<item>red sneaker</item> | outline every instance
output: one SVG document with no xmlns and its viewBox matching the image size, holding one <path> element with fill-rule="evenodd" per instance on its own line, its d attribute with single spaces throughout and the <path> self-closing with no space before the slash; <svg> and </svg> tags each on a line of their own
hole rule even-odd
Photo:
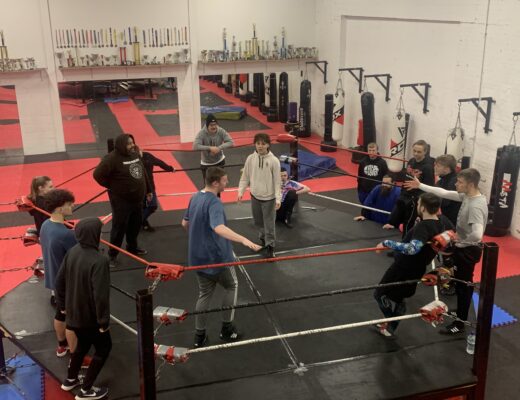
<svg viewBox="0 0 520 400">
<path fill-rule="evenodd" d="M 65 356 L 66 356 L 69 351 L 69 347 L 67 346 L 58 346 L 56 350 L 56 356 L 61 358 Z"/>
</svg>

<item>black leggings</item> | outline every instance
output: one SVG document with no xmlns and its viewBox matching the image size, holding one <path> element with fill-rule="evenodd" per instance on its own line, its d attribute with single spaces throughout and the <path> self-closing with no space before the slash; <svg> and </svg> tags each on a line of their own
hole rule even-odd
<svg viewBox="0 0 520 400">
<path fill-rule="evenodd" d="M 82 385 L 82 389 L 86 390 L 90 390 L 94 382 L 102 368 L 111 350 L 112 346 L 111 336 L 109 331 L 101 333 L 98 328 L 94 328 L 82 329 L 72 328 L 77 337 L 77 346 L 75 351 L 71 354 L 71 358 L 68 370 L 68 379 L 72 380 L 77 378 L 85 356 L 89 351 L 91 346 L 94 346 L 95 352 L 86 374 L 85 378 Z"/>
<path fill-rule="evenodd" d="M 126 237 L 127 249 L 130 251 L 134 251 L 138 249 L 137 239 L 142 223 L 142 202 L 132 203 L 123 198 L 112 195 L 109 196 L 112 209 L 112 228 L 110 234 L 110 243 L 118 247 L 121 247 L 124 238 Z M 118 250 L 110 248 L 108 252 L 111 257 L 117 256 Z"/>
<path fill-rule="evenodd" d="M 276 214 L 276 219 L 283 222 L 292 214 L 294 206 L 298 200 L 298 196 L 294 190 L 289 190 L 286 195 L 282 203 L 281 202 L 281 207 L 277 210 Z"/>
</svg>

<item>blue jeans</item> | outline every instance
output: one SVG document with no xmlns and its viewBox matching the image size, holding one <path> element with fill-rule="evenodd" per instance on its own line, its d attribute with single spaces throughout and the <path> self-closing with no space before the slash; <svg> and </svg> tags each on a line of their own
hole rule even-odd
<svg viewBox="0 0 520 400">
<path fill-rule="evenodd" d="M 158 207 L 157 197 L 156 192 L 152 192 L 152 198 L 149 202 L 145 197 L 143 211 L 143 223 L 147 222 L 148 217 L 156 211 Z"/>
</svg>

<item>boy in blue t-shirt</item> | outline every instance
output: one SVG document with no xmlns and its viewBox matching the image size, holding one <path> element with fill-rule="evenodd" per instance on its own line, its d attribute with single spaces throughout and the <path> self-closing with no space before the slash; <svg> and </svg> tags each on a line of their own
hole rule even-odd
<svg viewBox="0 0 520 400">
<path fill-rule="evenodd" d="M 44 196 L 44 200 L 46 208 L 51 214 L 50 218 L 43 223 L 40 232 L 40 243 L 41 243 L 45 274 L 45 287 L 54 292 L 55 288 L 55 281 L 65 254 L 77 243 L 73 231 L 69 229 L 64 225 L 65 217 L 72 215 L 72 209 L 75 198 L 70 191 L 62 189 L 53 189 Z M 66 355 L 70 348 L 74 347 L 72 343 L 68 343 L 66 336 L 65 314 L 57 307 L 54 321 L 54 326 L 58 342 L 56 353 L 57 357 L 62 357 Z M 51 297 L 51 303 L 53 303 L 54 294 Z M 68 335 L 71 340 L 75 337 Z"/>
<path fill-rule="evenodd" d="M 225 170 L 219 167 L 209 167 L 205 179 L 206 187 L 191 198 L 188 208 L 182 221 L 182 226 L 189 232 L 189 242 L 188 263 L 192 266 L 235 261 L 231 240 L 237 242 L 255 251 L 259 251 L 261 247 L 235 232 L 226 226 L 226 218 L 223 205 L 218 196 L 226 187 L 228 180 Z M 234 306 L 236 304 L 238 284 L 234 268 L 209 268 L 198 271 L 197 276 L 199 287 L 199 293 L 195 311 L 204 310 L 208 308 L 217 284 L 221 285 L 225 291 L 222 307 Z M 233 324 L 234 309 L 222 312 L 223 321 L 220 338 L 225 341 L 237 341 L 240 336 Z M 198 314 L 196 318 L 196 330 L 194 347 L 203 347 L 207 341 L 206 328 L 206 314 Z"/>
</svg>

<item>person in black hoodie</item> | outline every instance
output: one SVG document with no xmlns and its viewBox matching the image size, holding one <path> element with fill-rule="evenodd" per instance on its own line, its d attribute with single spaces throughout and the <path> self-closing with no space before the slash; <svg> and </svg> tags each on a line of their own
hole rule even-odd
<svg viewBox="0 0 520 400">
<path fill-rule="evenodd" d="M 112 210 L 112 227 L 110 235 L 110 242 L 120 248 L 126 235 L 127 250 L 133 254 L 142 255 L 147 254 L 146 250 L 138 247 L 137 239 L 142 223 L 143 200 L 145 196 L 149 202 L 152 198 L 152 191 L 149 180 L 143 164 L 131 135 L 127 134 L 122 134 L 116 137 L 113 150 L 103 158 L 93 173 L 94 179 L 102 186 L 107 187 Z M 110 247 L 109 254 L 112 264 L 114 266 L 118 251 Z"/>
<path fill-rule="evenodd" d="M 93 384 L 109 355 L 112 345 L 111 336 L 109 331 L 110 311 L 109 295 L 110 291 L 109 260 L 99 252 L 99 242 L 103 224 L 97 217 L 84 218 L 76 224 L 74 231 L 78 244 L 71 248 L 64 258 L 56 280 L 56 297 L 58 308 L 64 313 L 67 329 L 73 330 L 77 337 L 77 348 L 72 352 L 68 370 L 68 374 L 61 387 L 64 391 L 70 391 L 81 384 L 81 390 L 75 399 L 100 399 L 108 395 L 108 388 L 94 388 Z M 82 384 L 77 377 L 84 358 L 92 345 L 95 351 Z"/>
<path fill-rule="evenodd" d="M 152 195 L 151 199 L 146 198 L 144 199 L 142 227 L 146 231 L 153 232 L 154 228 L 149 224 L 148 220 L 149 216 L 157 210 L 158 206 L 153 170 L 154 166 L 159 166 L 162 170 L 170 172 L 176 172 L 173 166 L 167 164 L 163 161 L 152 154 L 138 149 L 141 158 L 150 184 Z M 135 141 L 133 135 L 130 135 L 131 138 Z"/>
<path fill-rule="evenodd" d="M 390 229 L 397 228 L 403 223 L 402 238 L 404 238 L 408 232 L 415 224 L 417 217 L 417 202 L 419 197 L 423 192 L 417 188 L 410 190 L 402 190 L 399 198 L 390 216 L 388 223 L 383 226 L 384 229 Z M 429 146 L 424 140 L 419 140 L 412 145 L 413 157 L 408 161 L 407 168 L 407 176 L 411 178 L 416 177 L 422 183 L 433 186 L 435 182 L 434 176 L 433 165 L 427 154 Z M 390 255 L 393 253 L 387 253 Z"/>
<path fill-rule="evenodd" d="M 50 177 L 46 176 L 37 176 L 32 179 L 31 184 L 31 188 L 30 193 L 27 197 L 39 208 L 46 209 L 44 197 L 48 192 L 54 188 L 53 183 Z M 34 209 L 30 209 L 29 213 L 34 219 L 36 231 L 37 236 L 39 237 L 41 227 L 44 221 L 50 217 Z"/>
<path fill-rule="evenodd" d="M 370 154 L 366 156 L 360 161 L 358 168 L 358 177 L 357 181 L 358 185 L 357 190 L 360 204 L 363 204 L 368 195 L 374 187 L 381 183 L 382 179 L 388 173 L 388 167 L 386 161 L 378 155 L 378 147 L 376 143 L 372 142 L 367 145 L 367 152 Z M 362 179 L 364 178 L 370 178 L 368 179 Z"/>
<path fill-rule="evenodd" d="M 440 156 L 435 159 L 435 173 L 439 178 L 435 186 L 442 188 L 449 191 L 456 191 L 457 173 L 456 174 L 457 162 L 453 155 L 446 154 Z M 451 201 L 453 200 L 442 199 L 441 208 L 442 214 L 450 220 L 455 227 L 457 223 L 457 217 L 461 206 L 461 202 Z"/>
</svg>

